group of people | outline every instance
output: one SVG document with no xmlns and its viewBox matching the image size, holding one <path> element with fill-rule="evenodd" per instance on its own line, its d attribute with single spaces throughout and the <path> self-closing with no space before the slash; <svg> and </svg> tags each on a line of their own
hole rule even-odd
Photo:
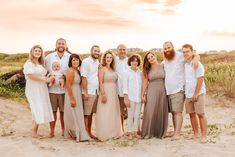
<svg viewBox="0 0 235 157">
<path fill-rule="evenodd" d="M 31 133 L 32 137 L 39 137 L 38 130 L 39 124 L 46 123 L 50 123 L 50 137 L 54 137 L 55 127 L 57 119 L 57 111 L 59 108 L 62 134 L 65 138 L 70 138 L 78 141 L 87 141 L 93 138 L 102 141 L 119 138 L 124 135 L 130 138 L 142 138 L 146 139 L 155 137 L 161 139 L 169 136 L 173 140 L 177 140 L 181 138 L 180 134 L 183 121 L 182 113 L 185 105 L 186 111 L 190 116 L 191 123 L 194 133 L 192 139 L 200 138 L 201 143 L 207 142 L 206 136 L 207 122 L 204 110 L 204 102 L 206 90 L 204 80 L 204 69 L 200 61 L 199 55 L 195 54 L 192 46 L 188 44 L 182 45 L 182 52 L 175 51 L 173 44 L 169 40 L 163 44 L 164 59 L 162 63 L 158 63 L 156 55 L 152 52 L 147 52 L 144 57 L 143 62 L 143 66 L 141 69 L 142 59 L 138 54 L 133 54 L 127 58 L 126 46 L 122 44 L 117 46 L 117 55 L 110 51 L 104 52 L 99 62 L 99 58 L 101 53 L 98 45 L 91 46 L 91 51 L 89 56 L 81 61 L 80 56 L 69 52 L 65 39 L 61 38 L 56 41 L 56 50 L 45 57 L 41 46 L 37 45 L 33 46 L 30 52 L 29 59 L 24 65 L 24 72 L 26 79 L 26 86 L 25 91 L 27 99 L 30 105 L 32 116 L 32 126 Z M 167 132 L 168 124 L 168 113 L 172 112 L 172 119 L 174 128 L 174 132 Z M 127 130 L 124 129 L 124 121 L 127 115 Z M 199 121 L 201 132 L 201 136 L 199 136 L 198 121 Z M 141 122 L 140 117 L 143 106 L 143 119 Z M 93 121 L 95 128 L 95 133 L 92 129 Z M 95 120 L 91 119 L 95 116 Z"/>
</svg>

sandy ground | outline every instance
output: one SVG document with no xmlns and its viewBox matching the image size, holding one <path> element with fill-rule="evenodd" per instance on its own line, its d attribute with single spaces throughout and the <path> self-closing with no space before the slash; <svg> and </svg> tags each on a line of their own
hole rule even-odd
<svg viewBox="0 0 235 157">
<path fill-rule="evenodd" d="M 182 138 L 178 141 L 172 141 L 168 138 L 161 140 L 157 139 L 143 140 L 136 140 L 138 139 L 129 140 L 123 137 L 117 140 L 112 140 L 105 142 L 99 142 L 93 141 L 82 143 L 77 143 L 74 141 L 65 139 L 61 136 L 59 123 L 57 123 L 56 136 L 53 138 L 34 139 L 30 137 L 31 119 L 31 114 L 28 107 L 13 101 L 2 98 L 0 98 L 0 157 L 10 157 L 14 156 L 21 157 L 47 157 L 74 156 L 89 157 L 93 156 L 100 157 L 155 157 L 159 156 L 190 157 L 199 157 L 203 156 L 220 157 L 235 157 L 235 103 L 225 99 L 212 98 L 212 96 L 207 96 L 206 111 L 209 126 L 208 131 L 208 138 L 209 142 L 205 144 L 200 144 L 198 140 L 189 140 L 188 137 L 192 135 L 192 131 L 189 124 L 189 119 L 188 115 L 184 115 L 184 125 L 182 131 Z M 40 134 L 48 135 L 49 130 L 49 125 L 41 125 L 39 131 Z M 170 123 L 169 130 L 172 130 L 172 124 Z M 168 121 L 171 122 L 171 116 Z"/>
</svg>

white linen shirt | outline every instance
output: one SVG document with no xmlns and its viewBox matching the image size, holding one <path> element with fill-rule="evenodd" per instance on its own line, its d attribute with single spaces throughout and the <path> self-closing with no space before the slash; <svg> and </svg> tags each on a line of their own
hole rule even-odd
<svg viewBox="0 0 235 157">
<path fill-rule="evenodd" d="M 165 59 L 163 62 L 164 66 L 165 74 L 165 84 L 167 95 L 169 95 L 177 93 L 181 91 L 184 91 L 185 81 L 185 76 L 184 71 L 185 73 L 184 66 L 185 63 L 183 55 L 181 52 L 176 51 L 174 59 L 169 61 Z"/>
<path fill-rule="evenodd" d="M 129 67 L 127 63 L 128 59 L 127 56 L 125 59 L 121 59 L 117 56 L 116 55 L 115 62 L 115 66 L 116 72 L 118 76 L 118 82 L 117 80 L 118 90 L 118 95 L 121 97 L 125 96 L 123 94 L 123 78 L 124 80 L 125 71 L 129 69 Z"/>
<path fill-rule="evenodd" d="M 71 54 L 67 52 L 65 52 L 63 56 L 62 55 L 61 59 L 57 53 L 57 51 L 56 51 L 52 53 L 47 55 L 45 58 L 46 67 L 47 71 L 52 72 L 52 66 L 53 62 L 58 61 L 60 64 L 61 69 L 60 70 L 64 76 L 65 74 L 66 76 L 66 73 L 69 67 L 68 68 L 69 58 Z M 60 85 L 54 85 L 50 87 L 49 88 L 49 93 L 58 94 L 63 94 L 65 93 L 65 89 L 61 89 Z"/>
<path fill-rule="evenodd" d="M 98 73 L 98 69 L 99 63 L 98 59 L 95 60 L 90 56 L 86 58 L 82 61 L 81 70 L 81 75 L 82 77 L 86 77 L 87 79 L 87 84 L 88 94 L 90 95 L 94 95 L 98 94 L 99 90 Z M 84 94 L 84 91 L 83 92 Z"/>
<path fill-rule="evenodd" d="M 203 66 L 200 61 L 199 63 L 198 61 L 198 68 L 195 70 L 191 62 L 189 63 L 185 63 L 185 75 L 186 83 L 185 90 L 186 98 L 192 98 L 193 95 L 195 91 L 197 83 L 197 79 L 202 76 L 204 76 L 205 71 Z M 206 93 L 205 82 L 203 81 L 199 94 L 199 95 L 205 93 Z"/>
<path fill-rule="evenodd" d="M 138 103 L 139 102 L 141 102 L 141 94 L 142 78 L 142 74 L 140 70 L 135 71 L 130 68 L 130 69 L 125 72 L 125 76 L 123 82 L 123 92 L 124 94 L 128 94 L 128 97 L 130 101 Z"/>
</svg>

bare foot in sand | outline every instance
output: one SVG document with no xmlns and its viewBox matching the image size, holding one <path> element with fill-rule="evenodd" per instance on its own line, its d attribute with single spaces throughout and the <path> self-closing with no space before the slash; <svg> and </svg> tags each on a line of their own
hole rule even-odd
<svg viewBox="0 0 235 157">
<path fill-rule="evenodd" d="M 170 137 L 174 136 L 174 131 L 169 131 L 171 132 L 167 132 L 165 136 L 166 137 Z"/>
<path fill-rule="evenodd" d="M 204 144 L 207 143 L 207 138 L 205 137 L 201 137 L 200 139 L 200 143 Z"/>
<path fill-rule="evenodd" d="M 179 135 L 175 134 L 171 139 L 171 141 L 175 141 L 180 139 L 182 137 Z"/>
<path fill-rule="evenodd" d="M 200 137 L 199 134 L 195 134 L 187 139 L 191 140 L 198 139 Z"/>
<path fill-rule="evenodd" d="M 41 139 L 45 137 L 46 136 L 41 135 L 36 133 L 37 134 L 31 134 L 31 136 L 32 138 Z"/>
<path fill-rule="evenodd" d="M 53 138 L 55 136 L 54 133 L 50 133 L 48 137 L 51 138 Z"/>
<path fill-rule="evenodd" d="M 88 135 L 90 136 L 90 138 L 97 140 L 98 138 L 92 134 Z"/>
</svg>

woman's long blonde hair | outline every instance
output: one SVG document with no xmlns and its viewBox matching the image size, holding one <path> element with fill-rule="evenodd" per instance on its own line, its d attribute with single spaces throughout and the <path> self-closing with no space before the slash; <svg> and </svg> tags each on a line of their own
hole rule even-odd
<svg viewBox="0 0 235 157">
<path fill-rule="evenodd" d="M 33 51 L 37 48 L 39 48 L 40 49 L 42 54 L 41 55 L 39 59 L 38 60 L 39 64 L 44 65 L 44 53 L 42 47 L 39 45 L 34 45 L 31 49 L 29 55 L 29 60 L 33 63 L 35 63 L 34 58 Z"/>
<path fill-rule="evenodd" d="M 110 65 L 111 69 L 114 70 L 115 70 L 115 56 L 111 51 L 107 51 L 102 55 L 101 60 L 101 64 L 102 66 L 106 66 L 107 62 L 106 64 L 106 58 L 107 54 L 111 54 L 113 59 Z"/>
</svg>

